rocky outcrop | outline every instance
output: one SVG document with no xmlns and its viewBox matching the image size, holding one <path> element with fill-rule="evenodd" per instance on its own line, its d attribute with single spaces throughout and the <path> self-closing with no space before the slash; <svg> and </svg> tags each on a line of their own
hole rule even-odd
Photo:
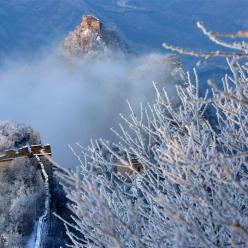
<svg viewBox="0 0 248 248">
<path fill-rule="evenodd" d="M 99 53 L 103 52 L 107 50 L 114 51 L 120 51 L 125 53 L 129 53 L 127 46 L 119 37 L 115 31 L 110 30 L 103 25 L 99 19 L 94 16 L 87 15 L 83 17 L 80 25 L 76 27 L 76 29 L 67 36 L 62 44 L 64 51 L 69 55 L 76 56 L 80 56 L 91 53 Z"/>
</svg>

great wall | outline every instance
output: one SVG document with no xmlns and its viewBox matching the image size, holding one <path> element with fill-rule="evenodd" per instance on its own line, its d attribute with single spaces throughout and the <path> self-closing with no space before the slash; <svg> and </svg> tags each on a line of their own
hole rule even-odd
<svg viewBox="0 0 248 248">
<path fill-rule="evenodd" d="M 45 195 L 45 205 L 43 213 L 39 218 L 35 232 L 35 244 L 34 248 L 44 248 L 45 244 L 44 236 L 45 238 L 49 228 L 50 216 L 50 209 L 51 201 L 50 197 L 51 193 L 51 184 L 53 173 L 52 163 L 48 159 L 52 154 L 50 145 L 41 146 L 43 145 L 34 145 L 32 146 L 26 146 L 16 150 L 13 149 L 4 151 L 0 156 L 0 172 L 2 172 L 11 166 L 12 162 L 16 159 L 22 157 L 35 158 L 38 164 L 41 175 L 44 181 Z"/>
</svg>

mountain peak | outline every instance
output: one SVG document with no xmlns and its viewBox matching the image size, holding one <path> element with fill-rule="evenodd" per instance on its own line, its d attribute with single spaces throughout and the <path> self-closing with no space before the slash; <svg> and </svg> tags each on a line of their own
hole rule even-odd
<svg viewBox="0 0 248 248">
<path fill-rule="evenodd" d="M 92 15 L 83 16 L 80 25 L 77 26 L 75 30 L 70 33 L 65 39 L 62 44 L 62 46 L 66 53 L 72 56 L 80 56 L 91 53 L 100 53 L 106 50 L 117 51 L 121 51 L 127 54 L 129 51 L 126 44 L 121 40 L 116 32 L 109 29 L 96 17 Z"/>
</svg>

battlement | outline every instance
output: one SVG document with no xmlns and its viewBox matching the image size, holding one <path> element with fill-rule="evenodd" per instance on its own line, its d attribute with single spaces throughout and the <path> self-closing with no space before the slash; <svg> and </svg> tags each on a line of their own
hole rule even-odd
<svg viewBox="0 0 248 248">
<path fill-rule="evenodd" d="M 34 145 L 30 146 L 25 146 L 17 150 L 15 149 L 11 149 L 7 150 L 2 154 L 0 154 L 0 162 L 6 159 L 12 159 L 25 156 L 39 155 L 43 155 L 44 153 L 48 155 L 51 155 L 51 146 L 49 145 L 43 145 L 45 146 L 39 145 Z"/>
<path fill-rule="evenodd" d="M 14 149 L 10 149 L 5 151 L 1 154 L 0 155 L 0 172 L 8 168 L 13 160 L 17 158 L 24 157 L 33 157 L 36 155 L 42 158 L 46 159 L 44 155 L 51 156 L 52 154 L 51 150 L 51 146 L 48 144 L 43 146 L 39 144 L 40 145 L 25 146 L 21 148 L 16 150 Z M 48 166 L 52 167 L 51 164 Z"/>
</svg>

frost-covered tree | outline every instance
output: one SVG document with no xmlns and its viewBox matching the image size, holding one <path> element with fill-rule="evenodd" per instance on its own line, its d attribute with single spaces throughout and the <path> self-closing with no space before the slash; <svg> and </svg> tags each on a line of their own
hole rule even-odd
<svg viewBox="0 0 248 248">
<path fill-rule="evenodd" d="M 82 152 L 75 154 L 81 163 L 81 168 L 76 172 L 60 168 L 59 172 L 70 202 L 69 207 L 73 214 L 73 222 L 64 221 L 68 235 L 73 243 L 72 247 L 212 247 L 248 247 L 248 82 L 248 65 L 244 62 L 240 63 L 237 57 L 247 57 L 247 43 L 236 44 L 231 47 L 242 51 L 227 61 L 230 68 L 230 74 L 225 76 L 222 81 L 222 87 L 218 88 L 214 82 L 209 81 L 212 94 L 211 99 L 206 92 L 205 98 L 199 96 L 199 80 L 195 71 L 193 75 L 186 74 L 184 78 L 186 87 L 178 86 L 177 90 L 181 105 L 175 109 L 165 91 L 157 93 L 156 103 L 142 107 L 139 114 L 135 113 L 130 106 L 130 115 L 123 118 L 119 131 L 113 130 L 119 138 L 119 142 L 115 144 L 101 139 L 95 141 L 86 149 L 79 145 Z M 216 119 L 215 126 L 210 125 L 208 120 L 205 116 L 205 111 L 210 104 L 215 110 L 211 117 Z M 204 32 L 211 37 L 215 34 Z"/>
<path fill-rule="evenodd" d="M 23 124 L 15 124 L 8 121 L 6 121 L 0 123 L 0 152 L 2 152 L 5 150 L 10 149 L 14 149 L 27 145 L 41 144 L 41 139 L 39 133 L 30 127 Z"/>
</svg>

